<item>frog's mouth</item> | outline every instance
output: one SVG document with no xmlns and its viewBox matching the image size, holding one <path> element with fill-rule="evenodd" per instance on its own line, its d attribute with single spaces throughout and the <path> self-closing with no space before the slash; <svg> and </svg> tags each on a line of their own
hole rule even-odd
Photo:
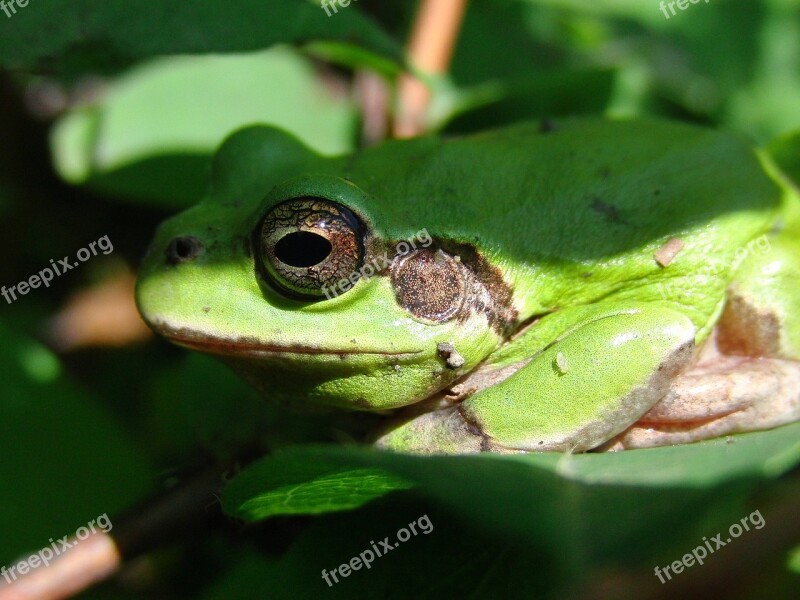
<svg viewBox="0 0 800 600">
<path fill-rule="evenodd" d="M 264 343 L 254 338 L 247 337 L 233 338 L 215 338 L 193 332 L 185 329 L 175 330 L 168 327 L 160 327 L 155 331 L 173 343 L 189 349 L 216 355 L 243 357 L 261 357 L 272 354 L 295 354 L 343 357 L 352 355 L 385 357 L 390 358 L 408 358 L 421 354 L 420 350 L 400 352 L 355 349 L 351 348 L 346 349 L 324 348 L 300 345 L 290 345 L 286 346 Z"/>
</svg>

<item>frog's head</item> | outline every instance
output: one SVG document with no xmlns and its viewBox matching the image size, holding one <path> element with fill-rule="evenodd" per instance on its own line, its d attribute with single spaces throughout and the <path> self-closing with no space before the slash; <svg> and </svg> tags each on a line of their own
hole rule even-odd
<svg viewBox="0 0 800 600">
<path fill-rule="evenodd" d="M 222 146 L 214 162 L 211 191 L 202 203 L 162 224 L 141 268 L 137 292 L 138 307 L 149 325 L 158 333 L 182 346 L 219 356 L 269 397 L 285 403 L 312 403 L 366 410 L 384 410 L 415 403 L 440 391 L 474 367 L 500 345 L 515 314 L 508 285 L 473 246 L 450 238 L 441 224 L 418 222 L 413 206 L 402 207 L 375 191 L 394 185 L 391 168 L 373 164 L 353 169 L 346 159 L 321 158 L 289 136 L 271 128 L 259 127 L 239 131 Z M 425 141 L 405 143 L 403 152 L 424 150 Z"/>
</svg>

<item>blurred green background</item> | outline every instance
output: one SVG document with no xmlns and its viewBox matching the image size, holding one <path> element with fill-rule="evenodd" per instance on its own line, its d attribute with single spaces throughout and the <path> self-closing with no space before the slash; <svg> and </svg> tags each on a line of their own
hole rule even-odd
<svg viewBox="0 0 800 600">
<path fill-rule="evenodd" d="M 627 453 L 620 458 L 539 456 L 521 460 L 495 457 L 425 459 L 379 455 L 348 446 L 338 426 L 323 418 L 280 414 L 215 361 L 174 348 L 148 335 L 131 306 L 132 276 L 158 222 L 202 196 L 212 153 L 227 134 L 258 121 L 283 127 L 323 154 L 356 151 L 364 138 L 360 79 L 368 72 L 391 88 L 404 66 L 403 47 L 414 18 L 416 2 L 360 0 L 329 18 L 317 3 L 300 0 L 237 0 L 133 5 L 117 0 L 37 0 L 0 18 L 0 286 L 14 284 L 107 234 L 115 252 L 98 256 L 11 304 L 0 299 L 0 565 L 105 513 L 115 516 L 208 465 L 236 464 L 244 445 L 263 453 L 306 441 L 327 444 L 283 451 L 247 473 L 223 498 L 230 517 L 130 565 L 120 577 L 83 595 L 87 598 L 396 598 L 448 596 L 475 598 L 797 598 L 800 587 L 800 429 L 795 427 L 692 447 Z M 694 4 L 667 19 L 655 0 L 474 0 L 468 7 L 449 74 L 430 79 L 434 95 L 428 128 L 451 136 L 517 121 L 582 114 L 622 117 L 658 116 L 733 130 L 772 150 L 786 170 L 800 180 L 800 4 L 795 0 L 716 0 Z M 436 528 L 330 589 L 319 576 L 425 513 Z M 665 586 L 652 573 L 756 509 L 767 523 Z M 255 489 L 264 493 L 254 512 L 240 509 Z M 311 493 L 308 504 L 285 501 L 297 489 Z M 348 480 L 331 493 L 319 482 Z"/>
</svg>

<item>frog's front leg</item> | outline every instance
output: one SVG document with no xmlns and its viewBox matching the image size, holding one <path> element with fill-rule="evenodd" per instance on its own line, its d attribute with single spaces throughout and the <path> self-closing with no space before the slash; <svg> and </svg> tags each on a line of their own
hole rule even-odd
<svg viewBox="0 0 800 600">
<path fill-rule="evenodd" d="M 477 392 L 455 405 L 418 416 L 395 427 L 378 440 L 378 446 L 399 451 L 429 453 L 503 452 L 555 450 L 579 452 L 594 448 L 628 428 L 664 396 L 673 380 L 693 359 L 696 328 L 688 317 L 665 306 L 643 304 L 604 311 L 601 306 L 566 310 L 547 316 L 514 341 L 513 355 L 529 357 L 512 375 Z M 538 328 L 550 329 L 552 322 L 568 322 L 581 312 L 577 324 L 543 347 Z"/>
</svg>

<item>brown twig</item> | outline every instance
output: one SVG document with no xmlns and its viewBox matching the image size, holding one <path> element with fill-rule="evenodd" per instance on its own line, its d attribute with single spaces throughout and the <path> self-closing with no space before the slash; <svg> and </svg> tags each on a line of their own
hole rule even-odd
<svg viewBox="0 0 800 600">
<path fill-rule="evenodd" d="M 421 74 L 434 75 L 443 74 L 448 70 L 466 8 L 467 0 L 422 0 L 415 22 L 408 48 L 408 60 Z M 398 93 L 398 106 L 394 126 L 394 136 L 399 137 L 411 137 L 423 133 L 425 129 L 425 117 L 431 98 L 430 92 L 427 86 L 412 74 L 403 74 L 400 79 Z"/>
<path fill-rule="evenodd" d="M 114 541 L 108 533 L 99 531 L 82 541 L 72 538 L 67 543 L 76 546 L 57 558 L 47 566 L 40 566 L 37 570 L 7 582 L 12 576 L 0 581 L 0 600 L 61 600 L 80 592 L 114 574 L 122 563 L 122 557 Z"/>
<path fill-rule="evenodd" d="M 67 541 L 71 547 L 46 566 L 40 565 L 34 570 L 13 579 L 0 577 L 0 600 L 59 600 L 68 598 L 114 575 L 125 562 L 156 549 L 203 527 L 210 519 L 221 514 L 217 507 L 219 493 L 224 484 L 223 475 L 228 466 L 216 465 L 211 468 L 131 512 L 129 516 L 120 518 L 108 532 L 98 531 L 81 542 L 73 538 Z"/>
<path fill-rule="evenodd" d="M 362 131 L 361 142 L 363 146 L 371 146 L 385 139 L 388 135 L 390 122 L 389 117 L 389 111 L 391 100 L 391 92 L 388 84 L 381 75 L 364 69 L 356 72 L 354 80 L 354 95 L 359 106 L 362 119 Z"/>
</svg>

